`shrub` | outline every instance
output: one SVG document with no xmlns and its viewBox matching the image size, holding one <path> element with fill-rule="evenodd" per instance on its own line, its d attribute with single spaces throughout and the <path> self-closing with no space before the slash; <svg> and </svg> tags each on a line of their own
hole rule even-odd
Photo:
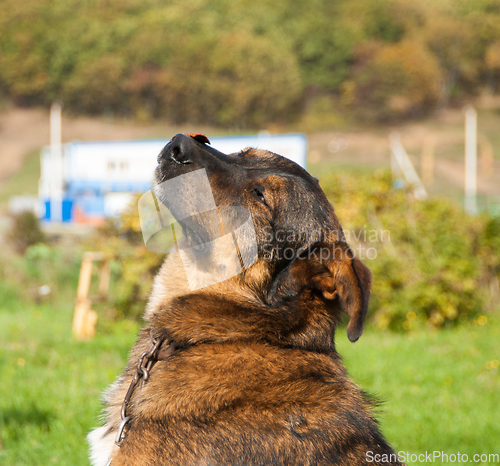
<svg viewBox="0 0 500 466">
<path fill-rule="evenodd" d="M 8 238 L 18 252 L 24 254 L 27 248 L 32 245 L 45 242 L 46 238 L 41 228 L 39 219 L 33 212 L 25 211 L 13 216 L 13 224 L 9 233 L 8 234 Z"/>
<path fill-rule="evenodd" d="M 18 264 L 21 272 L 25 276 L 24 285 L 25 290 L 29 290 L 31 297 L 38 301 L 42 299 L 51 297 L 64 301 L 71 309 L 75 297 L 78 280 L 81 261 L 81 254 L 78 246 L 72 245 L 67 245 L 63 248 L 58 246 L 38 243 L 27 248 L 24 260 Z"/>
<path fill-rule="evenodd" d="M 228 126 L 256 127 L 281 118 L 285 120 L 298 101 L 302 89 L 297 61 L 283 40 L 241 32 L 223 34 L 213 39 L 200 42 L 186 40 L 171 58 L 171 64 L 160 70 L 155 70 L 150 78 L 147 87 L 159 96 L 158 114 L 176 121 L 205 122 Z M 135 74 L 133 84 L 137 85 L 138 78 L 142 75 Z"/>
<path fill-rule="evenodd" d="M 363 118 L 384 119 L 415 115 L 431 108 L 436 100 L 435 77 L 440 75 L 441 103 L 446 105 L 448 98 L 476 94 L 486 83 L 493 87 L 498 79 L 498 48 L 500 15 L 492 0 L 480 1 L 468 0 L 462 3 L 395 0 L 328 1 L 324 0 L 270 2 L 266 0 L 242 2 L 200 0 L 190 3 L 187 16 L 185 2 L 178 0 L 167 2 L 127 0 L 118 1 L 38 0 L 3 0 L 0 15 L 0 94 L 26 105 L 48 104 L 54 100 L 63 100 L 68 111 L 116 113 L 143 118 L 166 117 L 175 124 L 183 122 L 255 127 L 296 117 L 310 98 L 319 95 L 338 95 L 356 84 L 356 107 Z M 367 61 L 360 63 L 357 51 L 370 41 L 381 45 Z"/>
<path fill-rule="evenodd" d="M 354 73 L 355 95 L 353 104 L 357 113 L 361 118 L 375 120 L 388 120 L 400 117 L 414 116 L 434 109 L 439 97 L 440 69 L 436 59 L 423 47 L 416 41 L 404 41 L 399 43 L 379 45 L 371 48 L 366 63 L 361 65 Z"/>
<path fill-rule="evenodd" d="M 500 41 L 497 41 L 489 46 L 487 50 L 485 58 L 487 67 L 492 70 L 499 72 L 500 70 Z"/>
<path fill-rule="evenodd" d="M 126 100 L 126 95 L 123 88 L 124 76 L 124 64 L 121 59 L 110 55 L 105 55 L 96 60 L 81 63 L 76 69 L 74 73 L 64 86 L 63 96 L 70 107 L 80 111 L 97 114 L 106 112 L 112 109 L 123 111 L 127 107 L 122 103 Z"/>
<path fill-rule="evenodd" d="M 143 242 L 136 198 L 130 206 L 119 218 L 107 220 L 105 224 L 87 246 L 88 249 L 102 251 L 108 255 L 111 260 L 112 282 L 109 299 L 116 311 L 118 317 L 140 318 L 144 312 L 146 301 L 152 286 L 153 280 L 166 255 L 151 252 L 146 249 Z"/>
<path fill-rule="evenodd" d="M 498 305 L 489 299 L 489 282 L 492 277 L 496 278 L 500 269 L 500 220 L 487 216 L 475 218 L 465 214 L 461 207 L 446 199 L 435 198 L 417 202 L 407 192 L 393 188 L 390 173 L 377 171 L 374 175 L 330 175 L 323 178 L 322 185 L 333 204 L 352 246 L 363 254 L 371 247 L 371 254 L 365 260 L 373 273 L 373 290 L 370 308 L 371 317 L 380 327 L 398 330 L 408 330 L 423 323 L 433 327 L 441 327 L 476 318 L 490 305 Z M 386 231 L 385 242 L 380 241 L 380 234 L 372 235 L 376 232 Z M 368 230 L 367 240 L 359 233 Z"/>
</svg>

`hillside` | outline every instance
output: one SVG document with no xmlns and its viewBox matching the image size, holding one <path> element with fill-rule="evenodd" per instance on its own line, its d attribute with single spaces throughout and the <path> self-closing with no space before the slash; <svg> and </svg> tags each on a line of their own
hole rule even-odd
<svg viewBox="0 0 500 466">
<path fill-rule="evenodd" d="M 463 191 L 464 169 L 463 159 L 464 145 L 463 115 L 460 109 L 449 109 L 431 118 L 390 126 L 375 125 L 370 127 L 344 126 L 339 130 L 306 131 L 309 143 L 309 170 L 317 175 L 332 170 L 336 171 L 345 169 L 366 171 L 390 166 L 389 135 L 392 130 L 399 130 L 404 145 L 419 171 L 420 156 L 425 145 L 434 140 L 435 163 L 434 180 L 426 183 L 429 194 L 442 194 L 460 201 Z M 25 109 L 12 107 L 0 114 L 0 204 L 5 204 L 9 196 L 23 193 L 36 194 L 38 178 L 38 150 L 49 141 L 49 112 L 42 109 Z M 164 122 L 140 123 L 132 120 L 74 116 L 63 114 L 63 142 L 101 140 L 167 138 L 179 132 L 200 131 L 212 136 L 229 134 L 227 130 L 197 125 L 172 126 Z M 478 153 L 480 158 L 478 188 L 483 203 L 500 203 L 500 135 L 497 129 L 500 125 L 500 112 L 495 101 L 476 101 L 478 109 L 479 143 Z M 302 131 L 300 125 L 280 128 L 281 132 Z M 495 157 L 491 166 L 486 161 L 491 154 Z"/>
</svg>

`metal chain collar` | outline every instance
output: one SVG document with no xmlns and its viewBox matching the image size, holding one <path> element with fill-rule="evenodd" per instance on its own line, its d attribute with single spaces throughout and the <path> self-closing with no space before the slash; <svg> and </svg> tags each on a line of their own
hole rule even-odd
<svg viewBox="0 0 500 466">
<path fill-rule="evenodd" d="M 158 350 L 165 339 L 164 337 L 154 338 L 152 330 L 150 335 L 152 343 L 148 350 L 142 353 L 139 358 L 134 376 L 130 384 L 121 407 L 121 418 L 122 420 L 119 426 L 115 440 L 115 444 L 120 446 L 124 439 L 126 432 L 125 428 L 132 418 L 131 416 L 127 416 L 127 410 L 128 404 L 134 392 L 136 386 L 141 380 L 141 389 L 146 381 L 149 379 L 150 371 L 156 361 L 168 358 L 173 352 L 176 346 L 174 341 L 170 341 L 165 349 L 159 353 Z"/>
</svg>

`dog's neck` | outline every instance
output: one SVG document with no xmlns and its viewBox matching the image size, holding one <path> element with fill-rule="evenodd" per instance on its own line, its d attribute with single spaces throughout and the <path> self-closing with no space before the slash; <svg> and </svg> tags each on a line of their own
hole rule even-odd
<svg viewBox="0 0 500 466">
<path fill-rule="evenodd" d="M 311 304 L 320 299 L 309 290 L 304 290 L 278 299 L 276 294 L 273 304 L 268 302 L 256 292 L 247 291 L 243 296 L 238 281 L 252 282 L 252 276 L 241 277 L 198 291 L 190 290 L 178 255 L 170 255 L 166 260 L 155 280 L 152 294 L 145 313 L 145 319 L 150 322 L 151 327 L 158 335 L 163 332 L 180 345 L 237 341 L 256 341 L 283 347 L 291 347 L 323 352 L 334 352 L 335 311 L 325 308 L 324 302 L 317 302 L 320 311 L 310 312 Z M 260 273 L 257 267 L 252 273 Z"/>
</svg>

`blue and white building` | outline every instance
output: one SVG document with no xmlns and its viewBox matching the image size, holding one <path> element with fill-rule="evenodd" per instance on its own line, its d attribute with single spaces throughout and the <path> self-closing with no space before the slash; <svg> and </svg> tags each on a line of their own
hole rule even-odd
<svg viewBox="0 0 500 466">
<path fill-rule="evenodd" d="M 117 141 L 101 142 L 74 142 L 54 147 L 47 146 L 41 150 L 41 176 L 39 184 L 39 198 L 45 213 L 41 218 L 46 221 L 90 223 L 97 224 L 107 217 L 117 215 L 128 205 L 135 193 L 143 193 L 150 189 L 158 154 L 169 140 L 156 140 Z M 271 135 L 262 133 L 255 136 L 242 136 L 210 138 L 211 146 L 225 153 L 237 152 L 247 147 L 254 147 L 268 150 L 285 156 L 306 168 L 307 154 L 307 138 L 302 134 Z"/>
</svg>

